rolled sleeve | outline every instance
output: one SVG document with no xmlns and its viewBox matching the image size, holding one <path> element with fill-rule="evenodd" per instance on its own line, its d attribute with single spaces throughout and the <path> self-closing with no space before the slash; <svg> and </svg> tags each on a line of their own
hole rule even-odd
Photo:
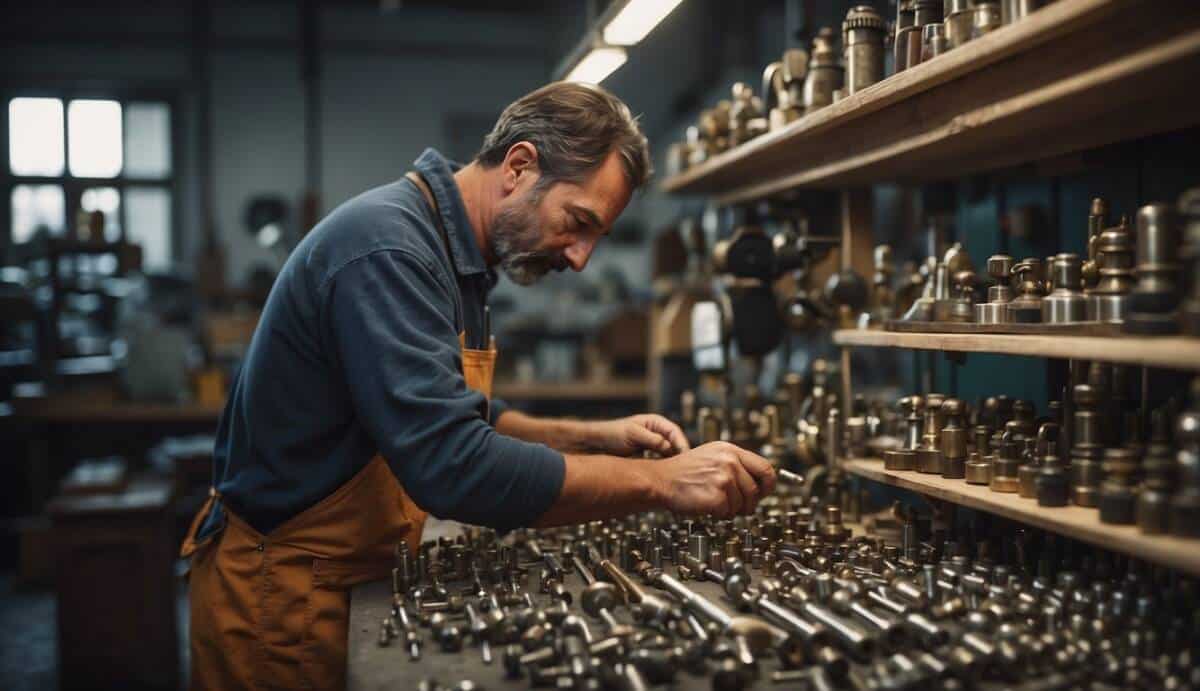
<svg viewBox="0 0 1200 691">
<path fill-rule="evenodd" d="M 550 507 L 561 491 L 565 470 L 564 457 L 544 445 L 525 442 L 500 434 L 483 418 L 484 396 L 468 388 L 461 372 L 461 356 L 454 322 L 451 286 L 419 258 L 403 250 L 379 250 L 357 259 L 340 269 L 328 283 L 327 320 L 356 414 L 410 497 L 423 509 L 436 516 L 504 530 L 530 525 Z"/>
</svg>

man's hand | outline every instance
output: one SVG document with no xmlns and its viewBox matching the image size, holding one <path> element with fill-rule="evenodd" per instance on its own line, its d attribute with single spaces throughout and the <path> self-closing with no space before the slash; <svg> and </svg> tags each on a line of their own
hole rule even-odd
<svg viewBox="0 0 1200 691">
<path fill-rule="evenodd" d="M 725 442 L 712 442 L 672 458 L 652 463 L 655 473 L 661 480 L 660 492 L 666 499 L 668 509 L 673 512 L 688 515 L 712 514 L 720 518 L 727 518 L 740 514 L 748 515 L 754 511 L 760 499 L 772 492 L 776 479 L 774 470 L 768 461 L 757 455 Z"/>
<path fill-rule="evenodd" d="M 630 456 L 646 450 L 666 455 L 682 453 L 691 449 L 686 436 L 677 425 L 664 417 L 654 414 L 642 414 L 604 422 L 584 423 L 588 429 L 585 445 L 594 452 L 623 456 Z"/>
</svg>

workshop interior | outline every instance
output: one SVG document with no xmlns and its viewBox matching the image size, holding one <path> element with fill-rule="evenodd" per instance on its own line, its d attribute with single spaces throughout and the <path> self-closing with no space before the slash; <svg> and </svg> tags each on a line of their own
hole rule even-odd
<svg viewBox="0 0 1200 691">
<path fill-rule="evenodd" d="M 179 550 L 214 498 L 214 445 L 281 270 L 318 222 L 365 191 L 400 180 L 427 148 L 469 164 L 509 103 L 553 81 L 596 83 L 626 103 L 648 141 L 655 176 L 633 196 L 585 266 L 524 287 L 502 276 L 488 299 L 483 347 L 499 350 L 492 393 L 514 411 L 592 421 L 655 412 L 680 426 L 692 448 L 723 441 L 769 460 L 776 481 L 754 510 L 730 517 L 652 511 L 558 527 L 503 530 L 430 519 L 419 540 L 397 539 L 372 577 L 348 585 L 345 688 L 444 691 L 515 689 L 1195 689 L 1200 687 L 1200 2 L 1182 0 L 195 0 L 7 3 L 0 34 L 0 428 L 6 479 L 0 487 L 0 689 L 191 689 L 191 563 Z M 628 463 L 667 463 L 671 454 L 649 453 Z"/>
</svg>

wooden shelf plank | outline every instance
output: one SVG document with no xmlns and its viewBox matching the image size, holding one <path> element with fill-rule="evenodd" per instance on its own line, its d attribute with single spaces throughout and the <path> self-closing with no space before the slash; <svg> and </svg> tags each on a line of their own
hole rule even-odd
<svg viewBox="0 0 1200 691">
<path fill-rule="evenodd" d="M 884 469 L 882 459 L 845 459 L 842 463 L 846 472 L 875 481 L 916 492 L 959 505 L 988 512 L 1072 538 L 1200 576 L 1200 541 L 1169 536 L 1144 535 L 1136 527 L 1101 523 L 1096 509 L 1073 506 L 1051 508 L 1038 506 L 1036 500 L 1010 494 L 993 492 L 986 487 L 914 471 L 893 471 Z"/>
<path fill-rule="evenodd" d="M 834 344 L 848 346 L 885 347 L 964 352 L 973 352 L 1069 359 L 1091 360 L 1195 371 L 1200 371 L 1200 338 L 1179 336 L 1167 337 L 1137 337 L 1051 336 L 947 333 L 907 333 L 875 330 L 844 329 L 833 332 Z"/>
<path fill-rule="evenodd" d="M 513 380 L 497 380 L 494 387 L 495 395 L 503 399 L 520 400 L 631 400 L 647 398 L 649 390 L 646 380 L 633 378 L 620 378 L 608 380 L 592 380 L 588 379 L 559 382 L 520 382 Z"/>
<path fill-rule="evenodd" d="M 1059 0 L 1022 20 L 911 69 L 892 76 L 860 92 L 661 182 L 660 188 L 671 193 L 708 194 L 721 204 L 744 202 L 796 188 L 832 188 L 892 180 L 905 182 L 940 179 L 1046 158 L 1200 123 L 1200 94 L 1179 91 L 1180 77 L 1200 74 L 1200 3 L 1141 3 L 1134 0 Z"/>
</svg>

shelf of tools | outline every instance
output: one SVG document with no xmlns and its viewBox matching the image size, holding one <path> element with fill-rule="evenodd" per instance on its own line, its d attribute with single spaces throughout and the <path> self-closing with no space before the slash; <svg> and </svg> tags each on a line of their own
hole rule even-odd
<svg viewBox="0 0 1200 691">
<path fill-rule="evenodd" d="M 1200 97 L 1179 95 L 1171 86 L 1182 75 L 1200 75 L 1200 4 L 1064 0 L 1051 3 L 948 2 L 900 2 L 892 40 L 897 70 L 885 78 L 883 54 L 888 24 L 870 7 L 853 7 L 842 26 L 842 60 L 827 29 L 815 37 L 811 53 L 793 49 L 765 71 L 761 101 L 744 85 L 734 85 L 732 99 L 702 113 L 696 126 L 669 153 L 665 192 L 707 195 L 716 205 L 738 205 L 804 189 L 842 189 L 842 269 L 861 263 L 863 217 L 855 218 L 857 186 L 881 182 L 922 183 L 1031 162 L 1200 124 Z M 1073 462 L 1078 436 L 1074 387 L 1087 385 L 1089 367 L 1094 369 L 1092 395 L 1123 398 L 1110 380 L 1135 376 L 1126 365 L 1140 365 L 1144 394 L 1148 367 L 1200 371 L 1200 281 L 1188 281 L 1200 273 L 1200 194 L 1185 195 L 1178 203 L 1152 203 L 1113 224 L 1105 199 L 1093 200 L 1084 251 L 1018 261 L 1005 255 L 990 256 L 986 268 L 994 283 L 980 301 L 979 281 L 961 244 L 927 261 L 907 298 L 891 290 L 890 247 L 877 247 L 873 306 L 832 333 L 841 351 L 842 401 L 851 401 L 851 348 L 878 347 L 948 352 L 955 361 L 964 353 L 990 353 L 1070 360 L 1071 377 L 1053 411 L 1061 436 L 1039 446 L 1033 421 L 1001 443 L 1011 413 L 1006 409 L 983 421 L 983 406 L 967 406 L 965 420 L 994 425 L 996 450 L 1010 442 L 1027 473 L 1038 473 L 1046 456 L 1063 459 L 1049 483 L 1075 507 L 1056 510 L 1057 498 L 1038 504 L 1032 474 L 1017 497 L 977 487 L 935 469 L 857 459 L 844 464 L 848 472 L 958 505 L 980 509 L 1194 573 L 1199 563 L 1180 539 L 1200 530 L 1193 505 L 1200 493 L 1200 458 L 1183 395 L 1163 405 L 1160 438 L 1151 439 L 1151 412 L 1144 401 L 1125 430 L 1127 410 L 1102 409 L 1093 438 L 1083 440 L 1083 464 Z M 857 401 L 849 419 L 870 421 L 878 441 L 918 450 L 922 437 L 890 409 L 872 417 Z M 962 466 L 968 452 L 979 454 L 981 468 L 996 457 L 964 434 Z M 945 419 L 925 401 L 936 437 Z"/>
</svg>

